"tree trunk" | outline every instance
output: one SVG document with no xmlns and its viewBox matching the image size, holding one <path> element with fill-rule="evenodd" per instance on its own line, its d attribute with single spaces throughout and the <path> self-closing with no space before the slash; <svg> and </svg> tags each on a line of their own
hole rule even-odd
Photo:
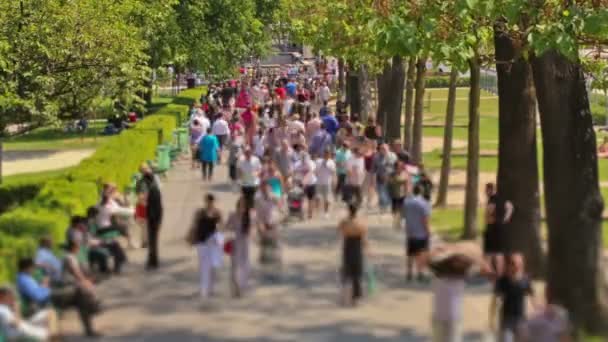
<svg viewBox="0 0 608 342">
<path fill-rule="evenodd" d="M 548 245 L 549 249 L 547 273 L 549 286 L 555 302 L 562 304 L 568 309 L 576 329 L 583 329 L 592 333 L 603 331 L 608 317 L 607 313 L 608 301 L 602 264 L 602 223 L 603 201 L 599 190 L 596 140 L 582 68 L 579 62 L 572 62 L 555 51 L 549 51 L 533 60 L 533 72 L 539 107 L 543 139 L 544 161 L 544 185 L 548 232 Z"/>
<path fill-rule="evenodd" d="M 347 101 L 351 116 L 354 113 L 359 113 L 361 109 L 362 104 L 361 103 L 361 98 L 359 86 L 358 73 L 358 69 L 357 71 L 352 68 L 348 71 L 347 82 Z"/>
<path fill-rule="evenodd" d="M 416 75 L 416 57 L 410 57 L 408 64 L 406 82 L 405 108 L 404 133 L 404 148 L 408 150 L 412 147 L 412 132 L 413 110 L 414 88 L 415 79 Z"/>
<path fill-rule="evenodd" d="M 543 268 L 543 260 L 540 239 L 540 217 L 539 184 L 536 141 L 536 100 L 531 67 L 529 63 L 521 57 L 521 51 L 515 47 L 509 35 L 503 31 L 500 22 L 495 27 L 495 46 L 497 65 L 499 108 L 499 146 L 497 182 L 498 190 L 502 197 L 512 202 L 514 206 L 512 220 L 504 227 L 507 233 L 505 241 L 507 252 L 520 252 L 524 254 L 528 272 L 535 276 L 541 276 Z"/>
<path fill-rule="evenodd" d="M 456 94 L 457 90 L 458 70 L 452 66 L 448 94 L 444 132 L 442 162 L 436 204 L 437 207 L 446 207 L 447 203 L 447 196 L 449 184 L 449 175 L 451 168 L 451 158 L 453 137 L 453 133 L 455 110 Z"/>
<path fill-rule="evenodd" d="M 377 100 L 378 104 L 376 114 L 376 118 L 377 122 L 381 127 L 385 128 L 387 121 L 387 114 L 388 90 L 390 86 L 391 72 L 392 72 L 391 63 L 387 60 L 384 65 L 383 70 L 377 77 Z"/>
<path fill-rule="evenodd" d="M 361 106 L 359 113 L 359 118 L 363 123 L 371 115 L 372 111 L 372 107 L 371 83 L 369 79 L 368 66 L 366 65 L 361 65 L 359 69 L 359 75 L 358 79 L 359 85 L 359 91 Z"/>
<path fill-rule="evenodd" d="M 341 100 L 344 101 L 344 97 L 346 93 L 345 86 L 346 88 L 345 75 L 345 63 L 343 58 L 339 58 L 338 61 L 338 92 L 337 100 Z"/>
<path fill-rule="evenodd" d="M 406 74 L 405 71 L 404 62 L 401 56 L 394 56 L 392 60 L 391 77 L 389 87 L 387 115 L 387 123 L 385 131 L 386 136 L 390 141 L 401 138 L 401 122 L 403 103 L 403 98 Z"/>
<path fill-rule="evenodd" d="M 423 127 L 424 95 L 425 89 L 426 61 L 426 57 L 419 59 L 416 64 L 415 99 L 413 121 L 413 133 L 411 147 L 411 154 L 412 158 L 415 163 L 422 163 L 422 149 Z"/>
<path fill-rule="evenodd" d="M 477 215 L 479 203 L 479 132 L 479 115 L 480 93 L 480 64 L 477 56 L 470 60 L 469 59 L 470 73 L 469 114 L 468 137 L 467 170 L 466 179 L 465 200 L 464 227 L 463 238 L 468 239 L 472 239 L 476 238 L 478 230 L 477 223 Z"/>
</svg>

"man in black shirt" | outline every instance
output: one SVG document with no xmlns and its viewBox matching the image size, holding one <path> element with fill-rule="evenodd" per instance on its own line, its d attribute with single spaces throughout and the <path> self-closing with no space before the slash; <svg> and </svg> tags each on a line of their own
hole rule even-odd
<svg viewBox="0 0 608 342">
<path fill-rule="evenodd" d="M 500 305 L 499 327 L 497 341 L 517 341 L 521 329 L 526 317 L 526 305 L 525 298 L 529 297 L 532 305 L 535 306 L 534 293 L 530 279 L 525 275 L 524 268 L 523 257 L 519 254 L 513 254 L 508 259 L 505 275 L 497 279 L 491 304 L 490 311 L 490 321 L 493 326 L 494 322 L 494 317 L 499 301 Z"/>
<path fill-rule="evenodd" d="M 396 155 L 399 161 L 403 162 L 405 165 L 409 164 L 410 159 L 410 155 L 408 151 L 404 149 L 399 139 L 397 139 L 392 142 L 391 146 L 392 150 Z"/>
<path fill-rule="evenodd" d="M 501 196 L 496 190 L 496 186 L 492 183 L 487 183 L 485 190 L 487 198 L 487 203 L 485 212 L 486 228 L 483 237 L 484 240 L 483 244 L 484 254 L 486 257 L 488 264 L 493 265 L 495 271 L 498 276 L 502 275 L 504 266 L 505 240 L 505 225 L 510 222 L 514 209 L 512 203 Z"/>
<path fill-rule="evenodd" d="M 144 181 L 147 187 L 147 199 L 146 208 L 148 235 L 148 258 L 146 266 L 147 270 L 157 269 L 159 265 L 158 256 L 158 236 L 162 220 L 163 214 L 162 196 L 158 184 L 155 180 L 153 173 L 147 169 L 143 176 Z"/>
</svg>

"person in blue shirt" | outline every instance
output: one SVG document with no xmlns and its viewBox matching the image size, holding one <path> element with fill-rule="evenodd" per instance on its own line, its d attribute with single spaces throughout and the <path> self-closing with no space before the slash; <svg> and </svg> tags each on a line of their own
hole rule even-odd
<svg viewBox="0 0 608 342">
<path fill-rule="evenodd" d="M 33 259 L 27 258 L 19 261 L 18 267 L 19 271 L 17 275 L 16 283 L 18 291 L 23 298 L 39 306 L 45 306 L 50 302 L 51 298 L 51 288 L 50 290 L 48 279 L 43 280 L 40 284 L 32 275 L 34 268 L 34 264 Z"/>
<path fill-rule="evenodd" d="M 330 113 L 326 115 L 322 118 L 322 122 L 324 126 L 326 131 L 331 135 L 333 140 L 335 141 L 335 138 L 337 133 L 339 129 L 339 124 L 335 116 L 335 114 L 330 112 Z"/>
<path fill-rule="evenodd" d="M 23 299 L 37 307 L 46 307 L 51 304 L 56 307 L 76 307 L 82 324 L 87 337 L 98 337 L 101 335 L 93 329 L 92 322 L 92 317 L 97 311 L 95 302 L 96 300 L 91 294 L 87 293 L 78 287 L 77 281 L 73 287 L 66 283 L 66 287 L 61 288 L 56 292 L 50 287 L 48 278 L 43 279 L 42 282 L 38 282 L 32 275 L 34 268 L 34 261 L 30 258 L 25 258 L 18 261 L 18 272 L 16 282 L 18 292 Z M 73 253 L 79 249 L 79 245 L 69 242 L 69 247 Z"/>
<path fill-rule="evenodd" d="M 207 128 L 207 133 L 204 137 L 200 139 L 199 146 L 199 157 L 201 161 L 202 165 L 202 172 L 203 180 L 211 180 L 213 175 L 213 169 L 216 162 L 217 162 L 220 151 L 220 147 L 218 138 L 214 135 L 211 134 L 211 128 Z"/>
<path fill-rule="evenodd" d="M 326 116 L 330 113 L 330 110 L 328 105 L 328 101 L 324 101 L 323 104 L 323 105 L 319 110 L 319 116 L 320 118 L 324 118 Z"/>
<path fill-rule="evenodd" d="M 294 80 L 292 78 L 286 85 L 285 87 L 288 95 L 292 97 L 295 97 L 296 95 L 297 86 Z"/>
<path fill-rule="evenodd" d="M 418 273 L 418 280 L 424 282 L 427 280 L 424 273 L 427 267 L 426 262 L 429 248 L 431 233 L 430 226 L 431 204 L 423 198 L 423 189 L 420 184 L 416 184 L 413 189 L 413 196 L 409 196 L 405 199 L 402 210 L 406 222 L 407 250 L 407 272 L 406 277 L 408 281 L 412 280 L 413 275 L 412 273 L 415 262 Z"/>
</svg>

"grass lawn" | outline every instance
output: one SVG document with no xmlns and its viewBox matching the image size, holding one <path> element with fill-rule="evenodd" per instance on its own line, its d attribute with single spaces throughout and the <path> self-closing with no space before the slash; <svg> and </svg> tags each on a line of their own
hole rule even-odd
<svg viewBox="0 0 608 342">
<path fill-rule="evenodd" d="M 26 173 L 8 176 L 2 178 L 2 185 L 8 185 L 24 183 L 29 183 L 42 182 L 54 178 L 63 174 L 69 171 L 71 167 L 68 168 L 38 172 L 30 173 Z"/>
<path fill-rule="evenodd" d="M 480 150 L 489 152 L 498 150 L 498 97 L 490 93 L 482 91 L 480 106 Z M 447 103 L 448 89 L 427 89 L 425 97 L 425 107 L 424 122 L 425 126 L 423 133 L 425 137 L 443 137 L 444 128 L 436 125 L 443 125 Z M 463 215 L 463 208 L 449 208 L 447 209 L 438 209 L 433 212 L 431 224 L 434 230 L 448 239 L 457 239 L 462 233 L 464 220 Z M 466 125 L 468 121 L 468 88 L 458 88 L 456 98 L 455 125 Z M 426 168 L 430 170 L 441 168 L 442 159 L 441 157 L 442 149 L 437 149 L 431 152 L 424 153 L 424 163 Z M 466 154 L 466 148 L 454 148 L 452 154 L 452 169 L 466 170 L 467 159 Z M 481 172 L 496 173 L 498 166 L 498 158 L 494 156 L 481 156 L 479 166 Z M 600 181 L 608 183 L 608 159 L 600 159 L 598 163 Z M 541 131 L 537 130 L 538 141 L 537 145 L 539 160 L 539 175 L 542 179 L 543 169 Z M 454 139 L 466 141 L 468 132 L 466 127 L 454 127 Z M 608 247 L 608 222 L 603 223 L 604 236 L 604 246 Z M 608 136 L 608 132 L 598 132 L 597 137 L 598 143 Z M 601 191 L 604 198 L 608 198 L 608 187 L 602 187 Z M 479 229 L 483 229 L 482 213 L 480 209 Z"/>
<path fill-rule="evenodd" d="M 105 122 L 90 123 L 88 130 L 84 133 L 69 132 L 64 132 L 63 127 L 41 127 L 33 130 L 25 134 L 10 138 L 4 141 L 4 149 L 8 151 L 24 151 L 47 150 L 61 150 L 84 149 L 94 148 L 105 141 L 108 137 L 100 134 L 106 124 Z M 165 96 L 161 97 L 154 97 L 152 105 L 148 107 L 148 114 L 153 113 L 173 100 L 173 97 Z"/>
</svg>

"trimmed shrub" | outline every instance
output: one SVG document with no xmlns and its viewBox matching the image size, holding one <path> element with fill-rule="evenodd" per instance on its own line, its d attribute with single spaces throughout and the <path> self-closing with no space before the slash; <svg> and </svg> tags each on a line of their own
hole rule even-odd
<svg viewBox="0 0 608 342">
<path fill-rule="evenodd" d="M 434 76 L 426 78 L 426 88 L 448 88 L 449 86 L 450 80 L 449 76 Z M 470 87 L 470 77 L 459 77 L 457 81 L 457 87 Z"/>
<path fill-rule="evenodd" d="M 5 281 L 12 280 L 17 271 L 17 263 L 20 258 L 31 257 L 35 250 L 38 242 L 32 237 L 16 237 L 0 233 L 0 281 Z"/>
<path fill-rule="evenodd" d="M 162 129 L 162 142 L 171 142 L 173 138 L 172 134 L 180 117 L 186 119 L 189 103 L 195 102 L 201 94 L 202 89 L 190 89 L 179 94 L 173 103 L 163 107 L 156 113 L 137 123 L 135 127 L 111 138 L 97 149 L 95 153 L 65 174 L 45 182 L 27 183 L 18 186 L 29 191 L 17 196 L 17 190 L 7 190 L 6 198 L 12 199 L 7 207 L 19 203 L 21 207 L 14 208 L 0 215 L 0 281 L 13 279 L 17 259 L 32 254 L 40 237 L 49 236 L 57 243 L 63 243 L 70 216 L 85 214 L 86 208 L 98 202 L 98 185 L 100 180 L 113 182 L 122 188 L 130 184 L 132 175 L 144 161 L 154 158 L 158 141 L 158 130 Z M 0 202 L 4 203 L 0 190 Z"/>
<path fill-rule="evenodd" d="M 56 242 L 60 242 L 64 241 L 65 232 L 69 225 L 69 216 L 65 212 L 36 206 L 34 203 L 24 207 L 20 207 L 10 211 L 0 216 L 0 233 L 17 237 L 27 237 L 37 239 L 44 236 L 50 237 Z"/>
<path fill-rule="evenodd" d="M 21 205 L 30 200 L 34 198 L 39 192 L 42 186 L 42 183 L 25 183 L 23 184 L 13 184 L 7 185 L 0 187 L 0 214 L 10 209 L 15 206 Z"/>
</svg>

